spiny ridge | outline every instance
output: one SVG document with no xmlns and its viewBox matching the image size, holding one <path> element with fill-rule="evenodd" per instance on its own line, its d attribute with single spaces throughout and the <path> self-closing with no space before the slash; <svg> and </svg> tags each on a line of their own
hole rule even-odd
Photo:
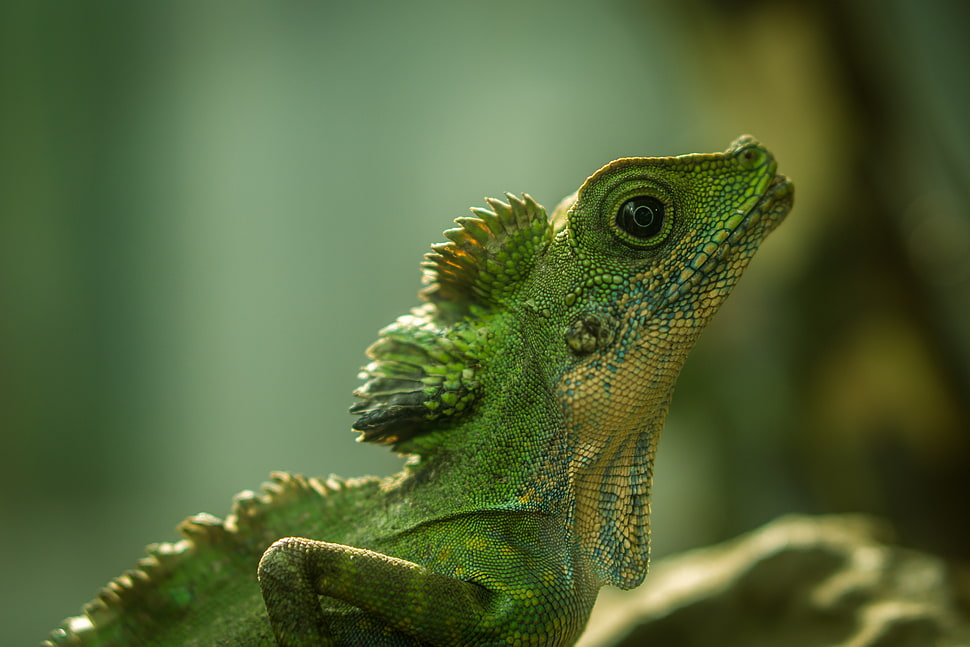
<svg viewBox="0 0 970 647">
<path fill-rule="evenodd" d="M 332 477 L 325 480 L 282 472 L 273 472 L 269 483 L 263 485 L 261 494 L 246 490 L 235 497 L 232 509 L 225 521 L 207 513 L 197 514 L 178 524 L 178 532 L 183 538 L 179 541 L 150 544 L 146 549 L 146 556 L 137 562 L 137 566 L 110 582 L 82 610 L 84 615 L 67 619 L 42 643 L 42 647 L 81 647 L 102 638 L 104 629 L 118 623 L 150 628 L 160 609 L 179 604 L 180 588 L 172 583 L 179 571 L 202 569 L 215 573 L 234 565 L 255 575 L 256 562 L 266 546 L 278 537 L 279 530 L 270 518 L 275 514 L 291 514 L 295 506 L 333 506 L 347 504 L 335 500 L 347 498 L 331 496 L 348 488 L 377 484 L 380 479 L 357 479 L 345 481 Z M 212 570 L 218 561 L 221 568 Z M 184 593 L 186 604 L 191 597 Z M 223 572 L 227 576 L 231 569 L 227 568 Z"/>
<path fill-rule="evenodd" d="M 458 218 L 455 222 L 460 226 L 443 232 L 450 242 L 432 245 L 432 251 L 425 255 L 423 280 L 428 286 L 422 292 L 423 297 L 433 302 L 446 301 L 461 305 L 473 303 L 488 307 L 493 307 L 505 302 L 518 281 L 532 269 L 536 256 L 552 240 L 552 229 L 543 207 L 527 194 L 522 194 L 522 199 L 507 193 L 508 203 L 486 197 L 490 209 L 472 208 L 473 217 Z"/>
<path fill-rule="evenodd" d="M 460 323 L 444 329 L 438 327 L 434 318 L 434 306 L 429 304 L 401 317 L 381 331 L 379 339 L 367 351 L 373 359 L 359 374 L 366 383 L 354 392 L 359 401 L 349 411 L 359 417 L 352 427 L 361 433 L 361 441 L 391 444 L 402 450 L 402 444 L 437 421 L 454 418 L 468 412 L 478 396 L 479 381 L 477 373 L 478 353 L 488 336 L 487 328 L 470 326 Z"/>
</svg>

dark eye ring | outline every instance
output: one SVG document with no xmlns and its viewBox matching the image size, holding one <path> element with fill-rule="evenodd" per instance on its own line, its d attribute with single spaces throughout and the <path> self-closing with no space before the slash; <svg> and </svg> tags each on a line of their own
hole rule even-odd
<svg viewBox="0 0 970 647">
<path fill-rule="evenodd" d="M 647 195 L 643 195 L 628 199 L 620 206 L 616 214 L 616 224 L 620 230 L 641 241 L 647 241 L 663 231 L 666 212 L 664 203 L 655 197 Z"/>
</svg>

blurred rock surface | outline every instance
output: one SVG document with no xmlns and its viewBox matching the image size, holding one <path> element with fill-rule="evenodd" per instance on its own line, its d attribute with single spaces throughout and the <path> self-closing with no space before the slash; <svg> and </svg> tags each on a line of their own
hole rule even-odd
<svg viewBox="0 0 970 647">
<path fill-rule="evenodd" d="M 640 589 L 629 593 L 604 590 L 580 647 L 628 647 L 646 645 L 708 646 L 869 647 L 913 647 L 970 645 L 970 585 L 968 574 L 936 557 L 892 544 L 891 529 L 872 518 L 854 515 L 821 516 L 786 516 L 729 542 L 681 554 L 659 562 Z"/>
</svg>

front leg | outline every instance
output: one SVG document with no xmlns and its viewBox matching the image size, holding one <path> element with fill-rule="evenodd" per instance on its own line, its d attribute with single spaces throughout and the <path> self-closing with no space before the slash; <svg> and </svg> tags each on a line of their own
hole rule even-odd
<svg viewBox="0 0 970 647">
<path fill-rule="evenodd" d="M 280 647 L 315 647 L 336 644 L 327 618 L 321 608 L 318 596 L 323 595 L 341 600 L 360 609 L 386 625 L 433 645 L 464 644 L 464 640 L 481 622 L 489 605 L 490 593 L 483 587 L 438 573 L 414 563 L 365 549 L 296 537 L 278 540 L 265 551 L 257 569 L 262 593 L 273 630 Z"/>
</svg>

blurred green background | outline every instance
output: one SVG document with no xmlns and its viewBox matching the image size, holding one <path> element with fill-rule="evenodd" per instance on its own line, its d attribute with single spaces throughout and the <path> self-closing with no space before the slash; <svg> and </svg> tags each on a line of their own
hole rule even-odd
<svg viewBox="0 0 970 647">
<path fill-rule="evenodd" d="M 797 185 L 796 209 L 767 243 L 687 364 L 660 449 L 654 503 L 654 556 L 721 540 L 787 512 L 869 511 L 891 519 L 902 541 L 956 558 L 970 558 L 970 208 L 969 4 L 896 0 L 613 2 L 214 2 L 179 0 L 170 2 L 6 2 L 0 5 L 0 434 L 0 621 L 7 644 L 34 644 L 141 556 L 144 543 L 176 539 L 175 523 L 199 510 L 224 515 L 235 492 L 258 486 L 274 468 L 318 475 L 389 474 L 401 463 L 384 449 L 354 444 L 347 407 L 366 348 L 379 328 L 416 303 L 420 257 L 455 217 L 487 195 L 527 191 L 549 207 L 614 157 L 719 150 L 744 131 L 760 137 Z"/>
</svg>

